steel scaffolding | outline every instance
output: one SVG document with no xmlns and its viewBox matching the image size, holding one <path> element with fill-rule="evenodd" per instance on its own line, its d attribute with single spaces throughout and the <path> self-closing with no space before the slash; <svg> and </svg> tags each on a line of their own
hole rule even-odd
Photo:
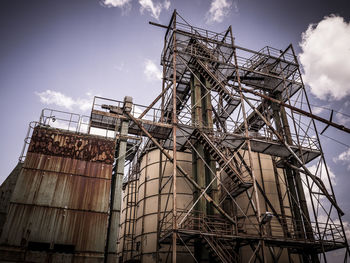
<svg viewBox="0 0 350 263">
<path fill-rule="evenodd" d="M 314 120 L 327 121 L 312 114 L 305 88 L 301 76 L 299 65 L 292 44 L 283 50 L 268 47 L 255 51 L 235 45 L 231 27 L 222 33 L 218 33 L 191 26 L 175 10 L 168 26 L 150 23 L 166 29 L 161 60 L 163 71 L 162 91 L 149 106 L 134 105 L 132 112 L 123 112 L 123 102 L 108 101 L 100 105 L 94 104 L 91 114 L 90 128 L 119 130 L 122 121 L 129 121 L 128 135 L 123 135 L 130 143 L 137 138 L 144 137 L 138 154 L 134 153 L 126 160 L 134 161 L 125 185 L 132 200 L 125 216 L 134 212 L 135 198 L 131 192 L 137 189 L 130 184 L 137 179 L 140 156 L 151 147 L 159 149 L 162 157 L 173 166 L 171 180 L 163 180 L 165 169 L 159 168 L 159 194 L 168 194 L 167 206 L 171 207 L 171 213 L 162 211 L 158 202 L 157 260 L 161 244 L 171 244 L 167 261 L 176 262 L 178 247 L 185 247 L 195 262 L 241 262 L 243 248 L 250 252 L 250 261 L 265 262 L 271 257 L 275 263 L 281 260 L 282 253 L 286 253 L 289 262 L 327 262 L 326 252 L 345 248 L 344 259 L 348 258 L 349 250 L 342 219 L 343 212 L 337 203 L 316 126 Z M 185 205 L 186 209 L 178 209 L 177 204 L 177 179 L 179 175 L 184 176 L 193 188 L 193 200 Z M 264 182 L 262 159 L 265 155 L 269 156 L 273 169 L 273 182 L 277 200 L 272 200 L 267 192 L 268 182 Z M 133 239 L 133 230 L 124 231 L 124 240 L 121 261 L 138 260 L 140 256 L 131 254 L 137 245 Z M 189 175 L 178 162 L 176 152 L 192 152 L 195 167 Z M 208 254 L 203 256 L 202 245 L 207 248 Z M 327 123 L 335 127 L 345 130 L 333 123 Z M 245 198 L 245 203 L 240 202 L 241 198 Z M 165 185 L 170 185 L 166 193 Z"/>
</svg>

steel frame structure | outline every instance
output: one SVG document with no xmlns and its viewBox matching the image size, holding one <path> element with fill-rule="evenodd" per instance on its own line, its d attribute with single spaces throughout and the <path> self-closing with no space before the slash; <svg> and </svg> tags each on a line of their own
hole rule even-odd
<svg viewBox="0 0 350 263">
<path fill-rule="evenodd" d="M 138 154 L 126 159 L 130 161 L 136 156 L 125 185 L 137 178 L 137 166 L 143 152 L 151 147 L 159 149 L 162 157 L 174 167 L 170 180 L 163 180 L 165 167 L 159 166 L 159 195 L 168 194 L 165 207 L 172 205 L 171 212 L 162 212 L 159 200 L 158 207 L 157 260 L 161 243 L 171 244 L 166 261 L 177 262 L 177 246 L 184 246 L 195 262 L 201 261 L 194 248 L 198 242 L 206 243 L 211 254 L 207 257 L 214 262 L 240 262 L 240 249 L 248 246 L 251 250 L 251 262 L 265 262 L 268 255 L 275 263 L 279 261 L 283 249 L 287 249 L 290 263 L 292 254 L 298 255 L 300 262 L 327 262 L 326 252 L 344 248 L 344 262 L 350 256 L 342 218 L 343 212 L 337 203 L 316 126 L 314 120 L 327 121 L 312 114 L 296 56 L 292 44 L 283 50 L 266 47 L 259 51 L 255 51 L 235 45 L 231 27 L 220 34 L 192 26 L 185 21 L 175 10 L 168 26 L 151 23 L 166 29 L 161 62 L 163 69 L 162 91 L 149 106 L 135 105 L 130 114 L 122 111 L 122 102 L 111 102 L 92 109 L 89 127 L 116 130 L 123 120 L 129 120 L 127 141 L 141 135 L 144 139 Z M 276 207 L 266 194 L 264 182 L 259 183 L 253 167 L 253 155 L 270 154 L 273 163 L 280 206 Z M 176 152 L 190 151 L 198 157 L 211 177 L 203 187 L 177 163 Z M 187 179 L 196 194 L 185 210 L 177 209 L 177 178 L 179 174 Z M 194 96 L 194 83 L 200 86 L 200 102 L 210 93 L 211 105 L 201 106 L 189 98 Z M 198 151 L 198 143 L 214 159 L 218 168 L 214 171 L 207 157 Z M 243 223 L 256 229 L 256 236 L 242 233 L 240 227 Z M 211 126 L 196 115 L 196 109 L 202 114 L 205 110 L 212 118 Z M 261 205 L 274 216 L 272 223 L 267 227 Z M 236 215 L 224 208 L 225 199 L 236 206 Z M 216 212 L 197 211 L 200 202 L 204 202 Z M 241 207 L 236 199 L 243 195 L 248 199 L 247 207 Z M 275 237 L 269 234 L 275 226 L 282 230 L 281 236 Z M 221 196 L 215 196 L 212 190 L 216 183 L 220 189 Z M 345 127 L 327 122 L 331 125 L 346 131 Z M 255 216 L 247 215 L 247 210 L 252 210 Z M 169 184 L 170 189 L 166 194 L 164 188 Z M 131 251 L 123 248 L 123 255 Z M 276 169 L 283 169 L 282 176 Z M 133 259 L 139 259 L 136 254 Z M 281 187 L 287 191 L 282 192 Z M 289 203 L 287 207 L 282 204 Z"/>
</svg>

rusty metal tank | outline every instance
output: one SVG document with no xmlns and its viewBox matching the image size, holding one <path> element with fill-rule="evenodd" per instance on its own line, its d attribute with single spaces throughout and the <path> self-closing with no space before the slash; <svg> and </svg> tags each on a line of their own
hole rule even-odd
<svg viewBox="0 0 350 263">
<path fill-rule="evenodd" d="M 114 158 L 115 144 L 114 140 L 107 139 L 102 137 L 76 133 L 41 126 L 37 126 L 33 132 L 27 155 L 20 172 L 11 198 L 8 212 L 0 240 L 0 259 L 17 262 L 103 262 L 107 231 L 107 227 L 112 170 L 112 166 Z"/>
</svg>

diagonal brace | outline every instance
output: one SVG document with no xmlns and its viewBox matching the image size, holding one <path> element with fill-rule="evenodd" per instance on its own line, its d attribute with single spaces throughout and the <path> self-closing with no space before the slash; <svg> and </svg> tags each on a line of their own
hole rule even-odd
<svg viewBox="0 0 350 263">
<path fill-rule="evenodd" d="M 233 224 L 235 225 L 236 223 L 234 219 L 229 215 L 204 191 L 187 173 L 181 166 L 177 165 L 176 166 L 177 168 L 190 183 L 198 190 L 202 193 L 206 200 L 214 206 L 220 213 L 221 214 Z M 169 153 L 156 141 L 152 136 L 142 125 L 138 119 L 137 119 L 129 113 L 126 112 L 126 114 L 133 122 L 137 124 L 137 125 L 147 136 L 159 149 L 166 157 L 169 161 L 173 163 L 173 157 L 171 157 Z"/>
</svg>

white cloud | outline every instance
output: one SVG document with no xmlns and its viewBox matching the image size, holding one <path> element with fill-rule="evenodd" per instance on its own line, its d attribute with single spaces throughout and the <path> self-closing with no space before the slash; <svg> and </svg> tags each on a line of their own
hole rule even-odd
<svg viewBox="0 0 350 263">
<path fill-rule="evenodd" d="M 143 112 L 144 111 L 135 105 L 133 105 L 133 107 L 132 112 L 131 112 L 134 117 L 138 118 Z"/>
<path fill-rule="evenodd" d="M 104 0 L 103 3 L 104 5 L 114 7 L 122 7 L 130 3 L 132 1 L 130 0 Z"/>
<path fill-rule="evenodd" d="M 311 173 L 320 179 L 323 183 L 328 193 L 331 193 L 331 186 L 328 179 L 327 174 L 326 168 L 324 163 L 322 163 L 320 167 L 317 169 L 317 164 L 307 167 Z M 306 201 L 309 211 L 312 211 L 312 205 L 310 195 L 310 191 L 314 193 L 321 192 L 316 184 L 312 183 L 311 182 L 311 189 L 307 188 L 306 184 L 303 184 L 304 191 L 305 193 Z M 315 194 L 312 194 L 312 201 L 313 199 L 315 205 L 319 203 L 321 203 L 324 207 L 327 199 L 324 195 L 317 196 L 319 195 Z M 329 166 L 327 166 L 329 174 L 329 177 L 332 185 L 336 185 L 336 177 L 334 173 L 331 170 Z M 308 180 L 310 181 L 312 182 L 312 180 Z M 321 211 L 318 212 L 321 213 Z"/>
<path fill-rule="evenodd" d="M 339 155 L 338 159 L 342 161 L 350 161 L 350 149 L 348 149 L 348 150 L 344 152 Z"/>
<path fill-rule="evenodd" d="M 343 219 L 343 224 L 345 232 L 346 237 L 349 241 L 350 237 L 350 223 L 348 221 L 344 221 Z M 340 221 L 339 220 L 335 220 L 335 224 L 340 224 Z"/>
<path fill-rule="evenodd" d="M 70 97 L 67 96 L 59 92 L 54 91 L 50 90 L 47 90 L 43 92 L 36 92 L 36 95 L 39 96 L 41 102 L 48 105 L 52 104 L 63 107 L 67 109 L 72 109 L 73 103 L 74 105 L 74 100 Z"/>
<path fill-rule="evenodd" d="M 331 190 L 329 182 L 328 183 L 327 172 L 324 164 L 322 162 L 321 166 L 321 170 L 319 167 L 318 170 L 316 164 L 309 167 L 308 166 L 309 171 L 314 175 L 320 178 L 323 182 L 325 186 L 328 191 Z M 336 183 L 336 177 L 334 173 L 331 170 L 329 166 L 327 166 L 327 171 L 328 169 L 330 179 L 332 184 L 335 185 Z"/>
<path fill-rule="evenodd" d="M 170 0 L 165 0 L 163 4 L 164 7 L 167 11 L 169 9 L 171 4 Z"/>
<path fill-rule="evenodd" d="M 103 129 L 92 127 L 91 126 L 90 133 L 90 134 L 95 135 L 107 137 L 111 138 L 115 138 L 115 131 Z M 86 132 L 88 131 L 87 127 L 86 129 L 85 128 Z M 84 132 L 83 130 L 82 132 Z"/>
<path fill-rule="evenodd" d="M 232 1 L 228 0 L 212 0 L 209 11 L 207 12 L 206 17 L 206 22 L 209 23 L 218 22 L 218 23 L 222 22 L 224 18 L 228 15 L 230 10 L 232 7 Z M 236 2 L 234 5 L 235 10 L 237 11 L 238 9 Z"/>
<path fill-rule="evenodd" d="M 328 223 L 327 228 L 329 232 L 330 227 L 334 229 L 334 225 L 330 226 L 329 224 L 334 224 L 338 226 L 340 225 L 340 221 L 335 213 L 329 217 L 332 219 L 328 221 L 328 217 L 326 214 L 327 206 L 329 210 L 329 207 L 326 203 L 326 197 L 322 195 L 317 198 L 317 194 L 313 196 L 314 204 L 318 207 L 317 212 L 317 221 L 321 224 L 321 228 L 325 227 L 326 223 Z M 313 165 L 308 168 L 311 172 L 322 180 L 329 194 L 331 191 L 330 185 L 328 181 L 325 165 L 323 164 L 321 170 L 320 167 L 317 171 L 317 166 Z M 303 185 L 305 193 L 306 200 L 310 214 L 313 209 L 311 204 L 311 200 L 306 186 Z M 349 240 L 350 236 L 350 223 L 343 220 L 343 224 L 346 236 Z M 331 170 L 329 166 L 327 166 L 332 185 L 336 185 L 336 176 Z M 318 192 L 318 188 L 315 184 L 311 184 L 311 192 Z M 319 201 L 323 208 L 322 208 L 317 204 Z M 311 218 L 312 223 L 316 219 Z"/>
<path fill-rule="evenodd" d="M 153 0 L 139 0 L 139 4 L 141 5 L 140 10 L 140 11 L 142 15 L 145 10 L 149 12 L 150 12 L 151 16 L 159 20 L 159 18 L 160 14 L 163 9 L 168 10 L 170 6 L 170 0 L 166 0 L 162 3 L 158 2 L 154 2 Z"/>
<path fill-rule="evenodd" d="M 106 7 L 117 7 L 122 9 L 122 14 L 127 14 L 131 9 L 131 1 L 133 0 L 102 0 L 102 5 Z"/>
<path fill-rule="evenodd" d="M 43 104 L 50 105 L 54 105 L 65 108 L 65 109 L 69 110 L 73 110 L 73 108 L 77 108 L 84 112 L 90 109 L 91 109 L 92 103 L 92 97 L 93 97 L 91 93 L 86 93 L 87 98 L 79 98 L 75 99 L 60 92 L 51 90 L 45 90 L 47 91 L 39 92 L 35 92 L 36 95 L 39 96 L 40 100 Z"/>
<path fill-rule="evenodd" d="M 305 83 L 309 85 L 313 94 L 320 99 L 335 100 L 339 100 L 350 94 L 350 44 L 350 24 L 345 21 L 342 17 L 332 15 L 325 18 L 317 24 L 311 24 L 306 31 L 302 35 L 302 41 L 300 45 L 302 52 L 300 55 L 300 60 L 305 72 L 303 76 Z"/>
<path fill-rule="evenodd" d="M 122 61 L 120 62 L 114 66 L 114 69 L 121 72 L 129 73 L 129 69 L 124 61 Z"/>
<path fill-rule="evenodd" d="M 316 115 L 320 114 L 321 113 L 325 110 L 324 107 L 313 106 L 312 109 L 312 113 Z"/>
<path fill-rule="evenodd" d="M 73 126 L 72 123 L 68 123 L 70 122 L 66 120 L 61 121 L 61 120 L 54 119 L 54 121 L 51 119 L 50 119 L 46 121 L 46 124 L 51 125 L 49 126 L 55 128 L 60 129 L 73 131 L 77 131 L 77 126 L 74 122 Z M 78 131 L 82 132 L 81 130 Z"/>
<path fill-rule="evenodd" d="M 348 150 L 343 152 L 337 157 L 333 158 L 333 160 L 335 163 L 340 162 L 346 164 L 347 164 L 347 169 L 350 170 L 350 147 Z"/>
<path fill-rule="evenodd" d="M 340 220 L 337 218 L 332 218 L 332 221 L 328 220 L 328 216 L 324 215 L 319 215 L 318 218 L 318 223 L 321 223 L 321 227 L 324 227 L 326 223 L 331 224 L 335 223 L 334 224 L 338 227 L 340 224 Z M 344 226 L 345 234 L 348 240 L 350 239 L 350 224 L 348 221 L 342 220 L 343 226 Z M 332 226 L 334 231 L 336 235 L 340 234 L 339 232 L 335 231 L 334 230 L 334 226 Z M 328 225 L 328 228 L 330 228 L 330 225 Z M 341 231 L 340 229 L 337 231 Z M 332 236 L 328 237 L 331 238 L 331 237 Z M 326 236 L 325 238 L 327 238 Z"/>
<path fill-rule="evenodd" d="M 145 62 L 144 69 L 144 73 L 146 77 L 147 80 L 152 81 L 157 80 L 157 81 L 162 79 L 162 72 L 158 66 L 152 61 L 148 59 Z"/>
<path fill-rule="evenodd" d="M 340 113 L 336 113 L 336 118 L 341 125 L 348 125 L 350 122 L 350 118 L 345 115 Z"/>
</svg>

